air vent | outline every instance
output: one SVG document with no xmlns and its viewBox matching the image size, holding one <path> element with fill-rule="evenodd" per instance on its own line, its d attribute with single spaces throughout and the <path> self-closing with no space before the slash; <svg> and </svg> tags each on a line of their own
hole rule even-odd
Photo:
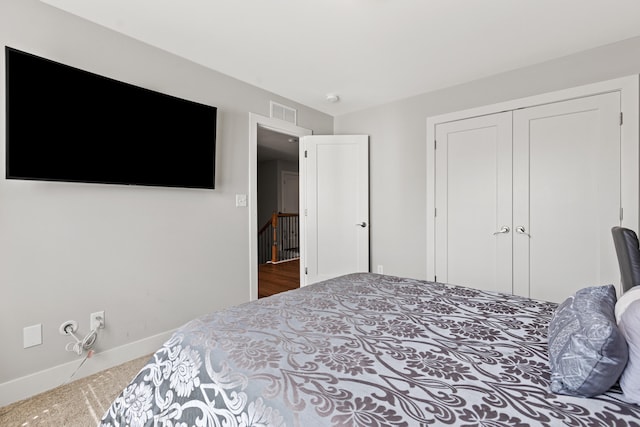
<svg viewBox="0 0 640 427">
<path fill-rule="evenodd" d="M 275 118 L 289 122 L 293 124 L 297 124 L 297 110 L 293 108 L 271 101 L 270 104 L 271 118 Z"/>
</svg>

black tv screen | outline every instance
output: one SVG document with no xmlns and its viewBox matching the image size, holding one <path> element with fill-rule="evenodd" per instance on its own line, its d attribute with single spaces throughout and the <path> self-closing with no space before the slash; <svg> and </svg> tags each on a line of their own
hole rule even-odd
<svg viewBox="0 0 640 427">
<path fill-rule="evenodd" d="M 6 178 L 13 179 L 81 182 L 214 189 L 217 108 L 149 90 L 62 64 L 5 46 L 6 74 Z"/>
</svg>

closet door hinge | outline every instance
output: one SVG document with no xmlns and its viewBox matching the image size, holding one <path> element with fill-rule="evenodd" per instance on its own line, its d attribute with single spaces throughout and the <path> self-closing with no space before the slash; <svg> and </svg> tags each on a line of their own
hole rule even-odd
<svg viewBox="0 0 640 427">
<path fill-rule="evenodd" d="M 437 217 L 437 208 L 434 208 L 434 217 Z"/>
<path fill-rule="evenodd" d="M 305 275 L 308 275 L 308 269 L 309 268 L 305 267 Z"/>
<path fill-rule="evenodd" d="M 621 127 L 623 124 L 623 112 L 620 112 L 620 119 L 619 123 Z"/>
<path fill-rule="evenodd" d="M 434 140 L 434 150 L 437 150 L 437 140 Z"/>
<path fill-rule="evenodd" d="M 434 275 L 434 282 L 437 282 L 437 275 Z"/>
<path fill-rule="evenodd" d="M 619 217 L 620 221 L 623 221 L 623 209 L 624 208 L 620 207 L 620 215 Z"/>
<path fill-rule="evenodd" d="M 308 157 L 308 153 L 306 149 L 304 152 L 304 157 L 307 158 Z"/>
</svg>

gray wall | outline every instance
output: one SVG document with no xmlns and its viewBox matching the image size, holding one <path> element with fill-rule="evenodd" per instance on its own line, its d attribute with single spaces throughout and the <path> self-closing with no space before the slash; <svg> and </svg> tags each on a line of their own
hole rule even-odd
<svg viewBox="0 0 640 427">
<path fill-rule="evenodd" d="M 278 160 L 270 160 L 257 163 L 258 173 L 257 191 L 258 215 L 258 231 L 271 217 L 272 213 L 278 211 L 278 197 L 279 191 L 277 179 L 278 169 Z"/>
<path fill-rule="evenodd" d="M 249 111 L 268 116 L 270 99 L 297 108 L 299 125 L 321 134 L 333 133 L 333 119 L 329 116 L 230 78 L 73 16 L 34 0 L 1 0 L 0 5 L 0 43 L 97 73 L 162 92 L 218 107 L 218 131 L 215 191 L 7 180 L 0 179 L 0 334 L 3 349 L 0 358 L 0 389 L 14 379 L 71 362 L 69 376 L 81 359 L 64 349 L 70 338 L 59 335 L 57 328 L 64 320 L 73 319 L 80 323 L 80 333 L 87 333 L 90 312 L 105 310 L 107 327 L 98 337 L 97 351 L 102 352 L 171 330 L 200 314 L 249 300 L 249 208 L 235 208 L 235 194 L 249 192 L 248 167 Z M 39 346 L 23 350 L 23 327 L 43 323 L 44 343 Z M 5 105 L 4 82 L 0 87 L 0 175 L 4 177 Z M 5 81 L 3 54 L 0 63 L 0 83 Z"/>
<path fill-rule="evenodd" d="M 370 134 L 370 181 L 371 263 L 374 272 L 377 265 L 384 265 L 384 273 L 426 279 L 426 117 L 476 107 L 639 73 L 640 69 L 640 37 L 625 41 L 495 76 L 335 118 L 335 134 L 364 133 Z"/>
</svg>

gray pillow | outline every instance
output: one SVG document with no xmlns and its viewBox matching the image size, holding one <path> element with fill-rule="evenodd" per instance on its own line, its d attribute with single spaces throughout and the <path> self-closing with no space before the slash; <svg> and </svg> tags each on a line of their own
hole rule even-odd
<svg viewBox="0 0 640 427">
<path fill-rule="evenodd" d="M 627 400 L 640 405 L 640 300 L 634 300 L 621 314 L 620 321 L 618 325 L 628 344 L 629 354 L 628 362 L 624 370 L 620 379 L 620 385 Z"/>
<path fill-rule="evenodd" d="M 549 324 L 549 357 L 551 372 L 551 390 L 555 393 L 589 397 L 604 393 L 618 380 L 627 362 L 628 354 L 627 344 L 616 323 L 614 312 L 616 300 L 616 293 L 613 285 L 606 285 L 581 289 L 558 306 Z"/>
</svg>

